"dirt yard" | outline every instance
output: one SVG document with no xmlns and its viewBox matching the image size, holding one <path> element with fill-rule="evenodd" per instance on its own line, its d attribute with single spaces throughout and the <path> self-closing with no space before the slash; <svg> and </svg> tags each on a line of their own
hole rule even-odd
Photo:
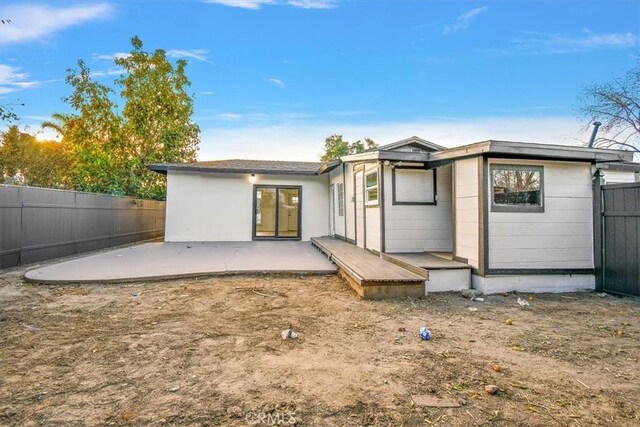
<svg viewBox="0 0 640 427">
<path fill-rule="evenodd" d="M 59 426 L 92 425 L 311 425 L 315 426 L 514 425 L 638 425 L 640 421 L 640 300 L 592 294 L 550 295 L 494 295 L 479 303 L 455 294 L 433 294 L 422 300 L 361 301 L 338 276 L 287 277 L 257 276 L 113 285 L 46 286 L 23 283 L 17 274 L 0 275 L 0 425 L 38 425 Z M 434 337 L 429 341 L 420 340 L 418 329 L 427 324 Z M 281 331 L 291 325 L 299 338 L 282 340 Z M 494 396 L 485 392 L 486 385 L 498 386 Z M 517 297 L 525 298 L 531 306 L 519 307 Z M 431 407 L 446 404 L 456 407 Z"/>
</svg>

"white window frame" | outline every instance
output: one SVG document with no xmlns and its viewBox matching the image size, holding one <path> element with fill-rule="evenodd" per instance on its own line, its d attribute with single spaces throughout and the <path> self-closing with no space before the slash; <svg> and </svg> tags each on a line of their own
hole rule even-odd
<svg viewBox="0 0 640 427">
<path fill-rule="evenodd" d="M 379 203 L 379 177 L 378 170 L 374 170 L 369 172 L 365 172 L 364 180 L 365 190 L 365 206 L 377 206 Z M 368 177 L 373 175 L 377 176 L 376 177 L 376 181 L 375 185 L 367 186 Z M 370 196 L 370 191 L 376 190 L 376 198 L 371 200 Z"/>
</svg>

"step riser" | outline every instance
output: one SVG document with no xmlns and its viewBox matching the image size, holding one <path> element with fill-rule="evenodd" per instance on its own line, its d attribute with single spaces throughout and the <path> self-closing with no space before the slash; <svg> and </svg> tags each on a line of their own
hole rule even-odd
<svg viewBox="0 0 640 427">
<path fill-rule="evenodd" d="M 429 279 L 425 285 L 425 293 L 435 292 L 458 291 L 471 288 L 471 274 L 470 269 L 447 269 L 445 270 L 429 270 Z"/>
</svg>

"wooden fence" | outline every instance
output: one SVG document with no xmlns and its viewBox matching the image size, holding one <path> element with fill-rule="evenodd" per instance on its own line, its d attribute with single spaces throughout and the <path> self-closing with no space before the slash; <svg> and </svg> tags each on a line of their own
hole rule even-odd
<svg viewBox="0 0 640 427">
<path fill-rule="evenodd" d="M 164 236 L 165 216 L 165 202 L 150 200 L 62 190 L 0 185 L 0 269 L 33 263 L 41 261 L 160 237 Z"/>
</svg>

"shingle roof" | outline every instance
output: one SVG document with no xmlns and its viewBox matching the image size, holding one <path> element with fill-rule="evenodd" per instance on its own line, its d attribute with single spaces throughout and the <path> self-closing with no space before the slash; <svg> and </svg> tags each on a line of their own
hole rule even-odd
<svg viewBox="0 0 640 427">
<path fill-rule="evenodd" d="M 190 163 L 174 163 L 152 164 L 148 166 L 150 170 L 166 174 L 167 170 L 195 171 L 202 172 L 227 173 L 244 173 L 277 174 L 310 175 L 317 175 L 322 165 L 321 162 L 276 161 L 236 159 L 205 161 Z"/>
</svg>

